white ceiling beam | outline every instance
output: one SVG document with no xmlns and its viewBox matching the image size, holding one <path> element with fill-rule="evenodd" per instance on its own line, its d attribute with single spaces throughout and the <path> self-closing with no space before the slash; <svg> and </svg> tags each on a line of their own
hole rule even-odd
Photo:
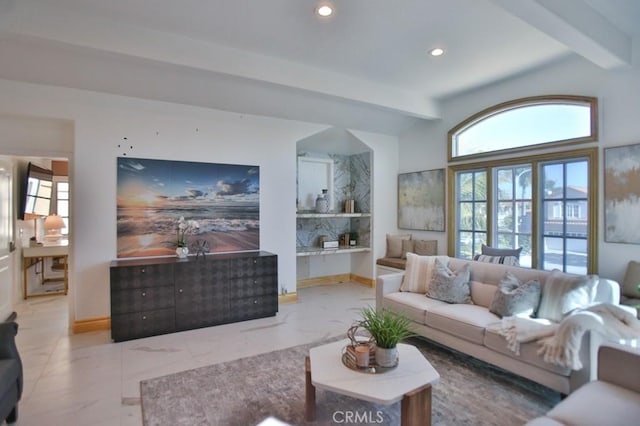
<svg viewBox="0 0 640 426">
<path fill-rule="evenodd" d="M 440 119 L 439 103 L 418 93 L 284 60 L 175 34 L 110 22 L 71 11 L 60 12 L 54 5 L 38 4 L 36 10 L 32 4 L 16 3 L 12 19 L 0 17 L 0 34 L 24 36 L 34 39 L 51 40 L 70 45 L 150 60 L 169 65 L 183 66 L 214 74 L 232 76 L 249 80 L 255 83 L 264 83 L 303 91 L 339 100 L 344 100 L 423 119 Z"/>
<path fill-rule="evenodd" d="M 632 38 L 615 26 L 582 0 L 491 0 L 504 9 L 565 45 L 578 54 L 605 69 L 609 69 L 632 64 Z"/>
</svg>

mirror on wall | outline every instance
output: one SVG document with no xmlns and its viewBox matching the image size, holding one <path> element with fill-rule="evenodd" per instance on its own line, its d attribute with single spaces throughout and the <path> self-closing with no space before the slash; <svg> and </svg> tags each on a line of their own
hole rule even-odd
<svg viewBox="0 0 640 426">
<path fill-rule="evenodd" d="M 28 168 L 24 199 L 23 219 L 26 220 L 49 215 L 52 195 L 53 191 L 53 175 L 52 171 L 39 167 L 29 162 Z"/>
</svg>

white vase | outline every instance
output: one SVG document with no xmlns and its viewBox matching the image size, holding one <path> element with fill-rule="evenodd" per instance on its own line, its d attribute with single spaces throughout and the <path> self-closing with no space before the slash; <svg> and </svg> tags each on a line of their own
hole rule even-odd
<svg viewBox="0 0 640 426">
<path fill-rule="evenodd" d="M 182 259 L 187 257 L 189 252 L 188 247 L 177 247 L 176 249 L 176 253 L 177 257 Z"/>
<path fill-rule="evenodd" d="M 326 195 L 320 194 L 319 194 L 315 202 L 315 209 L 317 213 L 328 213 L 329 211 L 329 206 L 328 201 L 325 196 Z"/>
<path fill-rule="evenodd" d="M 399 359 L 397 347 L 391 348 L 383 348 L 376 346 L 375 354 L 376 360 L 376 364 L 382 367 L 395 367 L 398 363 Z"/>
</svg>

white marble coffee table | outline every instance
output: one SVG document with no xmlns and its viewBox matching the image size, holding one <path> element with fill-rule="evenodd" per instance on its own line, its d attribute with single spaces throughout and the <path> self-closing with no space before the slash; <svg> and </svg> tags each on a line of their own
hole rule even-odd
<svg viewBox="0 0 640 426">
<path fill-rule="evenodd" d="M 415 346 L 399 343 L 399 365 L 395 369 L 379 374 L 372 374 L 355 371 L 342 364 L 342 349 L 351 342 L 346 339 L 341 341 L 312 348 L 306 362 L 306 416 L 308 421 L 315 421 L 315 392 L 316 388 L 330 391 L 370 402 L 389 405 L 401 400 L 401 422 L 402 426 L 431 424 L 431 386 L 439 381 L 439 374 Z"/>
</svg>

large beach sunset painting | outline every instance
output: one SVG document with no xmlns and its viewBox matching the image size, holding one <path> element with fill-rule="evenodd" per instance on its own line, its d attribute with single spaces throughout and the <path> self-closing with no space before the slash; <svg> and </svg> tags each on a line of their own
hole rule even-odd
<svg viewBox="0 0 640 426">
<path fill-rule="evenodd" d="M 188 247 L 199 241 L 206 241 L 211 252 L 259 250 L 259 166 L 254 166 L 143 159 L 119 157 L 117 161 L 117 258 L 174 255 L 178 240 L 178 221 L 182 217 L 187 221 L 195 221 L 199 226 L 186 236 Z"/>
</svg>

